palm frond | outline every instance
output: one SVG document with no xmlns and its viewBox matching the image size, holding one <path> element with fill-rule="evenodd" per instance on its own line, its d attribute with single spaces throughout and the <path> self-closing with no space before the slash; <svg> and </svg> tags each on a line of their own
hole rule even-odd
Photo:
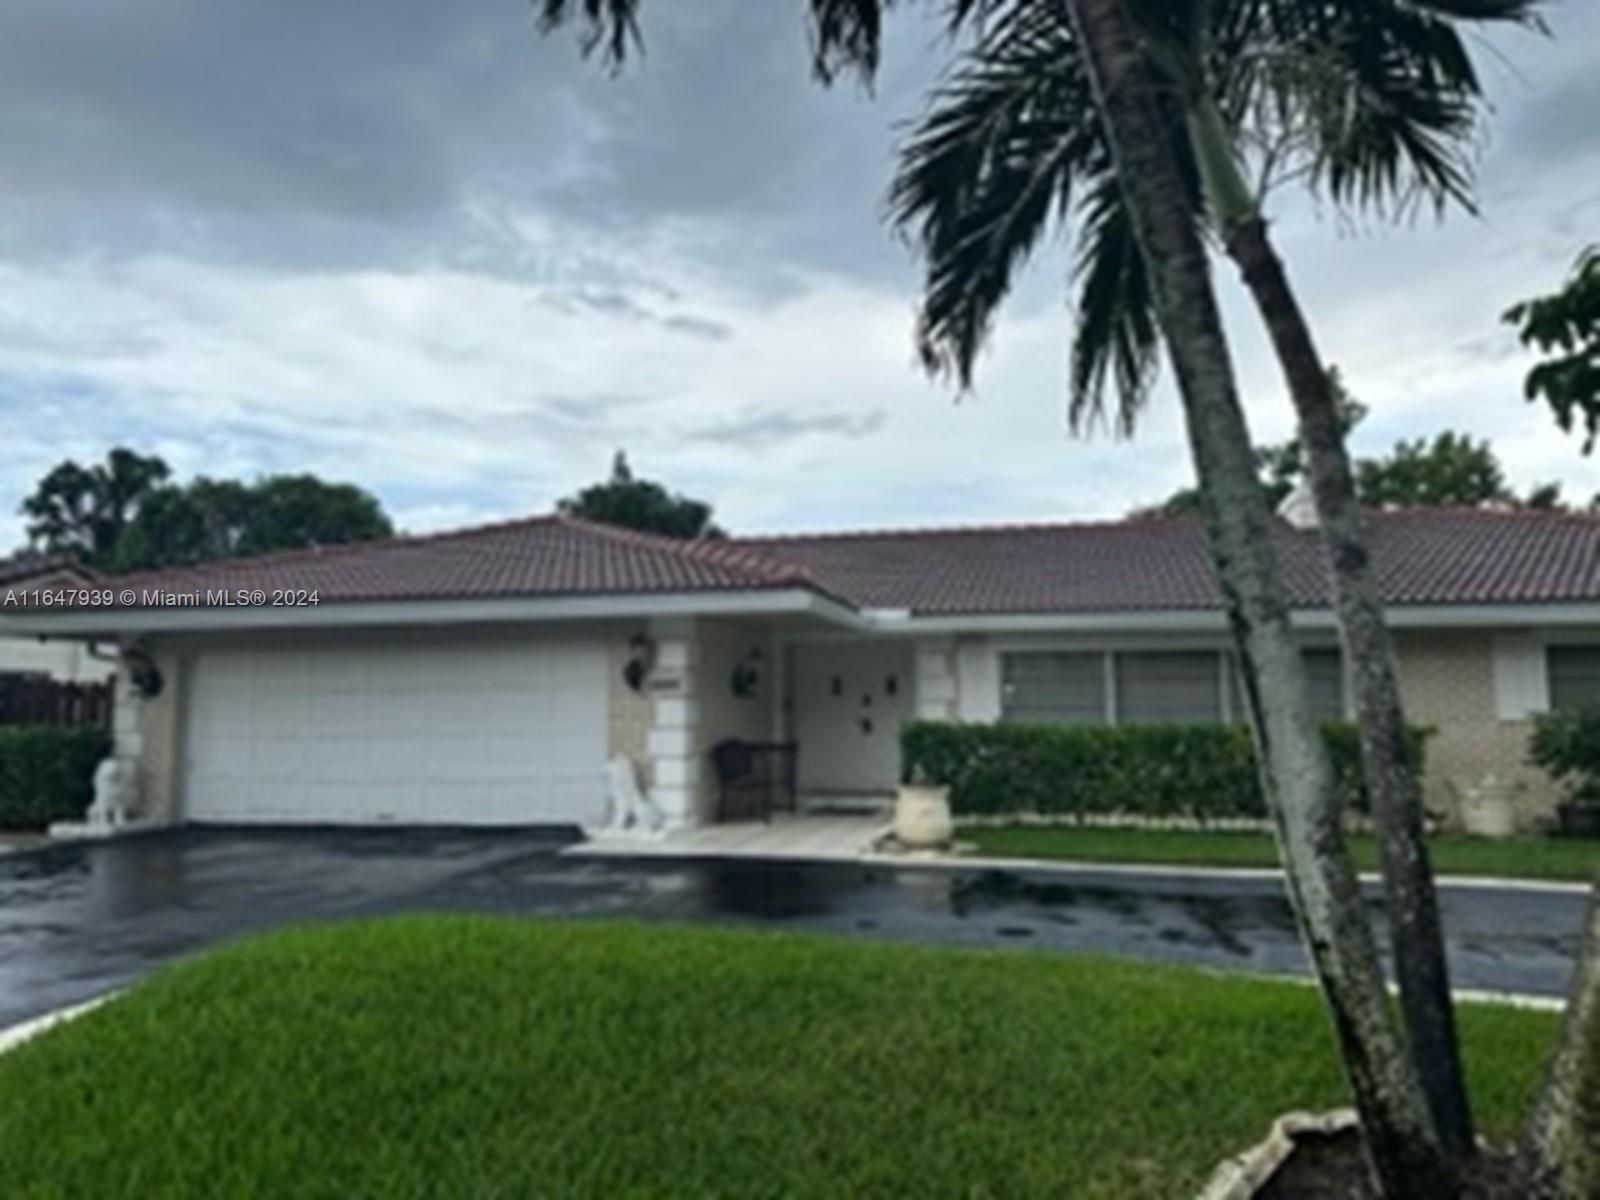
<svg viewBox="0 0 1600 1200">
<path fill-rule="evenodd" d="M 1115 430 L 1123 436 L 1131 434 L 1155 376 L 1158 363 L 1159 332 L 1150 277 L 1116 177 L 1108 174 L 1098 178 L 1080 208 L 1078 231 L 1076 321 L 1071 350 L 1068 424 L 1075 433 L 1106 420 L 1105 390 L 1108 379 L 1115 384 L 1117 399 Z"/>
<path fill-rule="evenodd" d="M 540 32 L 548 33 L 572 21 L 579 21 L 583 26 L 581 45 L 586 56 L 599 52 L 610 68 L 621 69 L 630 51 L 636 52 L 642 48 L 638 19 L 639 0 L 534 0 Z"/>
<path fill-rule="evenodd" d="M 1471 211 L 1477 134 L 1486 108 L 1481 85 L 1463 39 L 1462 22 L 1500 22 L 1539 27 L 1539 0 L 1339 0 L 1333 4 L 1305 0 L 1235 0 L 1217 6 L 1219 31 L 1209 68 L 1218 100 L 1229 119 L 1261 140 L 1290 145 L 1310 186 L 1341 206 L 1404 214 L 1420 201 L 1430 202 L 1437 212 L 1454 203 Z"/>
<path fill-rule="evenodd" d="M 925 282 L 918 320 L 917 345 L 925 366 L 935 374 L 954 374 L 962 387 L 970 387 L 975 361 L 1015 273 L 1054 219 L 1068 214 L 1076 181 L 1086 170 L 1107 171 L 1098 117 L 1072 34 L 1046 10 L 1037 8 L 991 32 L 934 91 L 928 108 L 903 144 L 888 199 L 890 222 L 915 243 L 925 264 Z"/>
</svg>

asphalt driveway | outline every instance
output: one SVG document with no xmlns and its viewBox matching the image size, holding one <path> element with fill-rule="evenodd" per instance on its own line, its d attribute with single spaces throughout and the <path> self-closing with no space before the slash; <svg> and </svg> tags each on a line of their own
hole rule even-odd
<svg viewBox="0 0 1600 1200">
<path fill-rule="evenodd" d="M 528 831 L 233 831 L 186 829 L 107 843 L 63 845 L 0 857 L 0 1027 L 126 984 L 161 963 L 224 940 L 294 922 L 431 910 L 569 917 L 602 915 L 750 922 L 863 935 L 1069 951 L 1089 950 L 1264 972 L 1304 973 L 1305 962 L 1279 884 L 1264 879 L 1190 879 L 1168 874 L 976 872 L 838 865 L 563 859 L 561 835 Z M 1450 887 L 1442 895 L 1456 986 L 1558 996 L 1571 967 L 1584 900 L 1581 894 Z"/>
</svg>

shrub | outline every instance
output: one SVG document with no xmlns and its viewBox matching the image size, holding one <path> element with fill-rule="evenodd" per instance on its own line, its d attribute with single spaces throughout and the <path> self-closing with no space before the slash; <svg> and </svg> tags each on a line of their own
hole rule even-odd
<svg viewBox="0 0 1600 1200">
<path fill-rule="evenodd" d="M 961 815 L 1000 815 L 1023 812 L 1065 816 L 1114 815 L 1207 819 L 1267 817 L 1251 739 L 1245 725 L 1231 724 L 1081 726 L 1010 723 L 984 724 L 913 722 L 902 733 L 902 759 L 907 778 L 917 775 L 950 787 L 953 811 Z M 1356 726 L 1334 722 L 1323 729 L 1344 803 L 1365 811 L 1366 799 Z M 1412 750 L 1420 771 L 1425 730 L 1411 730 Z"/>
<path fill-rule="evenodd" d="M 1529 743 L 1529 761 L 1543 769 L 1554 781 L 1567 784 L 1571 801 L 1588 806 L 1600 806 L 1600 707 L 1587 707 L 1574 710 L 1543 713 L 1535 716 Z"/>
<path fill-rule="evenodd" d="M 98 764 L 111 750 L 111 739 L 105 729 L 43 725 L 0 725 L 0 829 L 33 829 L 45 827 L 54 820 L 80 820 L 93 798 L 93 775 Z"/>
</svg>

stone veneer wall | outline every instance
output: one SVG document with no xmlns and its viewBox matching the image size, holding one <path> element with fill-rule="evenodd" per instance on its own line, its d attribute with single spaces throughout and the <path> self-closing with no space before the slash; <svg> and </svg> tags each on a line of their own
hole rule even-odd
<svg viewBox="0 0 1600 1200">
<path fill-rule="evenodd" d="M 160 695 L 146 699 L 133 690 L 127 670 L 119 666 L 115 680 L 116 692 L 113 732 L 116 754 L 134 758 L 139 764 L 139 805 L 143 819 L 170 824 L 178 819 L 181 714 L 186 681 L 181 654 L 173 647 L 157 647 L 153 652 L 154 661 L 164 680 Z"/>
<path fill-rule="evenodd" d="M 1557 787 L 1537 768 L 1525 762 L 1530 723 L 1500 719 L 1496 713 L 1492 636 L 1484 631 L 1396 633 L 1396 646 L 1402 694 L 1408 720 L 1435 728 L 1428 743 L 1425 797 L 1429 808 L 1457 817 L 1462 792 L 1491 775 L 1513 788 L 1521 824 L 1535 826 L 1549 820 L 1558 795 Z"/>
</svg>

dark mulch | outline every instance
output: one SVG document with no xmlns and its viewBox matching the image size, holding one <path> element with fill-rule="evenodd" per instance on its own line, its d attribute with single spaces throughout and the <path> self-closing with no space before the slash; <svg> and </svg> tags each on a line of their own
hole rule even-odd
<svg viewBox="0 0 1600 1200">
<path fill-rule="evenodd" d="M 1359 1134 L 1353 1130 L 1331 1135 L 1313 1134 L 1297 1137 L 1295 1150 L 1259 1193 L 1258 1200 L 1378 1200 L 1378 1194 L 1370 1182 Z M 1501 1151 L 1486 1151 L 1474 1162 L 1464 1195 L 1466 1200 L 1525 1200 L 1531 1191 L 1514 1155 Z"/>
</svg>

